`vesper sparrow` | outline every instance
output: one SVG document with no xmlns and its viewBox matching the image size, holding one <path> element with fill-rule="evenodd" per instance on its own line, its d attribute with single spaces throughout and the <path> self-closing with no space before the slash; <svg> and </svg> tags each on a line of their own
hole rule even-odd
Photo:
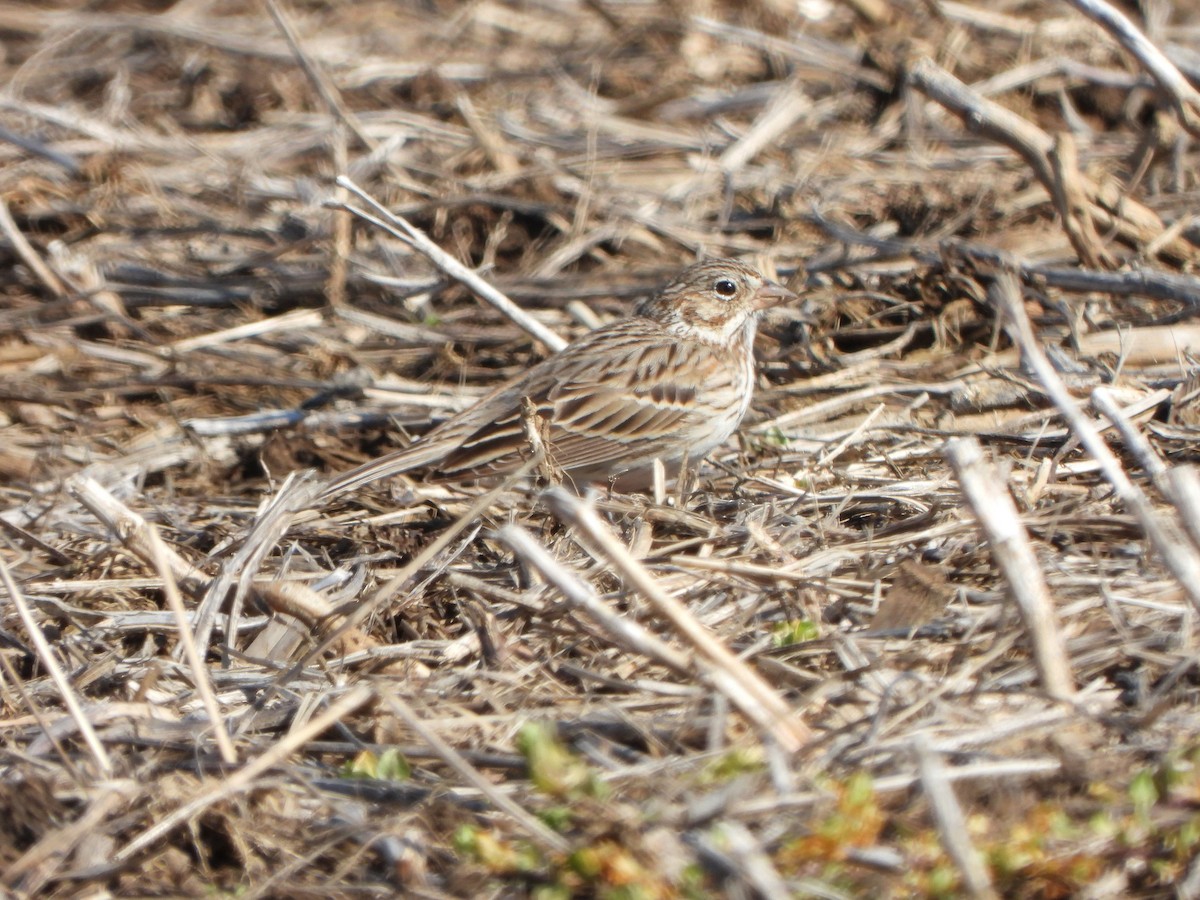
<svg viewBox="0 0 1200 900">
<path fill-rule="evenodd" d="M 546 446 L 551 459 L 575 484 L 614 479 L 624 489 L 648 485 L 655 457 L 662 459 L 669 472 L 677 471 L 683 461 L 696 462 L 732 435 L 749 407 L 755 378 L 753 342 L 760 313 L 797 295 L 766 279 L 752 268 L 732 259 L 714 259 L 690 266 L 659 293 L 641 305 L 634 316 L 596 329 L 431 430 L 414 444 L 337 476 L 322 491 L 325 498 L 413 469 L 428 469 L 440 480 L 471 480 L 509 474 L 523 464 L 529 453 L 523 413 L 527 400 L 546 423 Z"/>
</svg>

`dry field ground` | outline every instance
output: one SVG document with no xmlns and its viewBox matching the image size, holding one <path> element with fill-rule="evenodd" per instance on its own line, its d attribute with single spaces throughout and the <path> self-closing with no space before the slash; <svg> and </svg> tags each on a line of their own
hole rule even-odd
<svg viewBox="0 0 1200 900">
<path fill-rule="evenodd" d="M 14 896 L 463 897 L 1200 897 L 1200 828 L 1198 391 L 1200 10 L 1186 2 L 884 0 L 362 0 L 0 2 L 0 883 Z M 494 490 L 401 477 L 317 504 L 321 479 L 397 447 L 566 340 L 617 316 L 702 254 L 748 258 L 804 296 L 763 325 L 757 396 L 739 438 L 665 492 L 572 494 L 509 482 Z M 452 269 L 456 260 L 503 292 L 528 321 L 483 302 Z"/>
</svg>

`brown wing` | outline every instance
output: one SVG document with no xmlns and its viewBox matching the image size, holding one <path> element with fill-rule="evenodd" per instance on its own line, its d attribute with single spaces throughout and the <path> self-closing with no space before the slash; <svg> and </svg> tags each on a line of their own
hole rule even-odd
<svg viewBox="0 0 1200 900">
<path fill-rule="evenodd" d="M 675 456 L 687 450 L 686 439 L 678 437 L 700 424 L 707 411 L 698 405 L 697 376 L 708 369 L 703 361 L 688 358 L 688 354 L 713 354 L 713 349 L 680 340 L 651 319 L 634 318 L 596 330 L 429 432 L 418 443 L 344 473 L 325 486 L 325 498 L 407 471 L 426 468 L 447 479 L 506 474 L 518 468 L 527 457 L 528 445 L 521 418 L 523 401 L 527 397 L 549 424 L 549 449 L 556 464 L 568 470 L 614 468 L 614 474 L 624 468 L 620 463 L 632 457 Z M 680 370 L 688 372 L 688 385 L 677 377 Z"/>
<path fill-rule="evenodd" d="M 468 472 L 506 473 L 520 465 L 527 453 L 528 445 L 521 420 L 521 400 L 527 396 L 549 423 L 548 444 L 555 463 L 569 472 L 578 469 L 630 468 L 620 463 L 657 454 L 670 457 L 685 447 L 679 436 L 700 422 L 703 412 L 696 407 L 696 385 L 683 385 L 677 377 L 680 370 L 696 373 L 685 356 L 706 349 L 683 344 L 655 323 L 629 319 L 618 328 L 593 332 L 558 358 L 551 368 L 536 367 L 525 379 L 480 402 L 475 426 L 437 468 L 445 478 Z"/>
</svg>

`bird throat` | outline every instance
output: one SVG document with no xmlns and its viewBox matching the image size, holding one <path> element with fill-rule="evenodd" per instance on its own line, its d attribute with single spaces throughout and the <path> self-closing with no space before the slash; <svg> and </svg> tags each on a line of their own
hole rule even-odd
<svg viewBox="0 0 1200 900">
<path fill-rule="evenodd" d="M 674 321 L 667 325 L 668 330 L 682 338 L 701 342 L 723 349 L 731 349 L 752 346 L 757 326 L 757 317 L 753 315 L 728 315 L 717 321 L 706 320 L 696 317 L 686 321 Z"/>
</svg>

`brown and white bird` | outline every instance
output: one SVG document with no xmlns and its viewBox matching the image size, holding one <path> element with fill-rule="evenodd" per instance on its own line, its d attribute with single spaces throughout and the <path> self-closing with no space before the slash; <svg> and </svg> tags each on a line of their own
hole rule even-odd
<svg viewBox="0 0 1200 900">
<path fill-rule="evenodd" d="M 669 473 L 702 458 L 732 435 L 750 406 L 755 377 L 753 342 L 761 312 L 797 296 L 735 259 L 713 259 L 687 267 L 672 283 L 640 306 L 635 316 L 596 329 L 439 425 L 412 445 L 334 477 L 321 493 L 326 498 L 411 470 L 426 469 L 440 481 L 468 481 L 510 474 L 526 462 L 530 447 L 524 424 L 530 404 L 545 424 L 545 441 L 550 459 L 576 484 L 617 480 L 622 489 L 648 485 L 655 457 L 662 460 Z"/>
</svg>

